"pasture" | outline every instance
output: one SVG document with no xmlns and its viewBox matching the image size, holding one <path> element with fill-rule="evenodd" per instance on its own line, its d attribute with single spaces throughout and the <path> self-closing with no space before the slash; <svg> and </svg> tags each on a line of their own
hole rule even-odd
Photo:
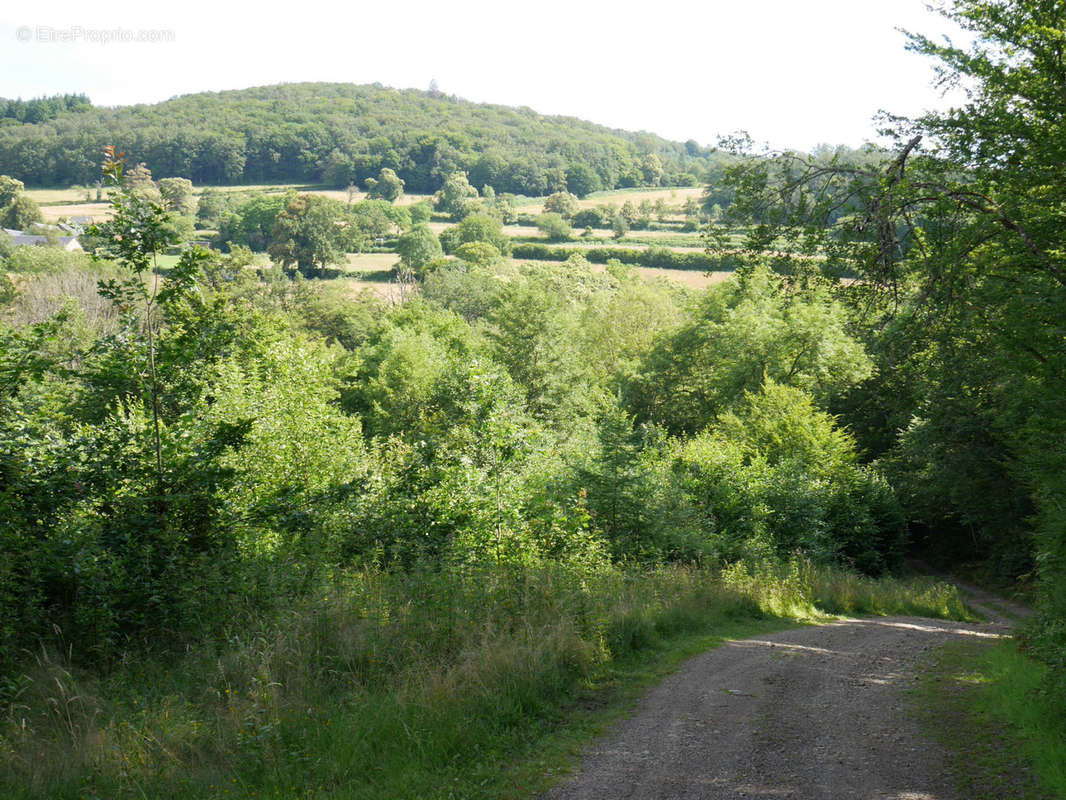
<svg viewBox="0 0 1066 800">
<path fill-rule="evenodd" d="M 638 204 L 646 200 L 652 203 L 662 200 L 671 205 L 683 204 L 690 198 L 700 201 L 704 191 L 703 187 L 667 187 L 619 189 L 592 193 L 577 201 L 581 208 L 589 208 L 612 204 L 620 205 L 627 201 Z M 521 213 L 541 213 L 546 197 L 519 197 L 516 209 Z"/>
</svg>

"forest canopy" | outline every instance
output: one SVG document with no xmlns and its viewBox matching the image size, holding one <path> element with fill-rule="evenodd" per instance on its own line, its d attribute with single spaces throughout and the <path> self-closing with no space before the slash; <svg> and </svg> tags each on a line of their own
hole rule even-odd
<svg viewBox="0 0 1066 800">
<path fill-rule="evenodd" d="M 496 191 L 539 196 L 566 189 L 580 196 L 600 189 L 652 185 L 696 185 L 708 169 L 710 152 L 696 145 L 671 142 L 650 134 L 614 130 L 573 118 L 541 115 L 530 109 L 473 103 L 437 92 L 392 89 L 378 85 L 302 83 L 182 96 L 154 105 L 102 108 L 24 121 L 38 123 L 0 127 L 0 174 L 12 175 L 30 186 L 63 186 L 97 181 L 101 148 L 111 144 L 128 153 L 133 163 L 144 162 L 154 174 L 189 178 L 196 184 L 319 182 L 341 187 L 377 178 L 383 167 L 394 171 L 410 193 L 430 193 L 439 189 L 446 175 L 465 170 L 476 189 L 490 184 Z"/>
</svg>

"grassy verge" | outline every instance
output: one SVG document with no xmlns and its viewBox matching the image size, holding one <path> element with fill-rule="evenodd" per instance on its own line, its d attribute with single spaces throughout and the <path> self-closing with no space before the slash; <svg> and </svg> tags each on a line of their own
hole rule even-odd
<svg viewBox="0 0 1066 800">
<path fill-rule="evenodd" d="M 950 590 L 931 583 L 873 582 L 799 562 L 780 566 L 735 567 L 722 573 L 679 567 L 588 572 L 560 567 L 512 568 L 473 573 L 430 572 L 402 575 L 362 572 L 347 574 L 282 611 L 239 618 L 228 636 L 178 657 L 130 656 L 107 673 L 75 669 L 69 659 L 43 650 L 23 675 L 0 686 L 0 796 L 7 798 L 273 797 L 282 798 L 451 798 L 527 797 L 544 787 L 592 735 L 631 704 L 638 691 L 688 656 L 727 639 L 826 617 L 824 610 L 959 615 L 961 606 Z"/>
<path fill-rule="evenodd" d="M 916 713 L 930 736 L 940 742 L 948 755 L 948 767 L 954 776 L 961 795 L 976 800 L 998 800 L 1007 797 L 1023 800 L 1047 800 L 1066 798 L 1066 735 L 1061 710 L 1041 701 L 1040 689 L 1043 667 L 1019 652 L 1014 641 L 1006 640 L 993 644 L 973 642 L 955 643 L 939 651 L 928 665 L 915 692 Z"/>
</svg>

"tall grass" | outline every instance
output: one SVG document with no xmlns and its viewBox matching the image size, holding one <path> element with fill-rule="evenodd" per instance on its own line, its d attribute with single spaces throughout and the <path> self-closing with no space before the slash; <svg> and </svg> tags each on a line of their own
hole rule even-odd
<svg viewBox="0 0 1066 800">
<path fill-rule="evenodd" d="M 837 572 L 798 562 L 786 566 L 736 567 L 721 574 L 684 567 L 582 571 L 557 567 L 504 569 L 473 573 L 426 572 L 400 575 L 368 571 L 340 575 L 318 593 L 268 618 L 241 619 L 225 638 L 175 660 L 133 655 L 109 675 L 90 675 L 72 667 L 70 653 L 39 652 L 21 677 L 0 686 L 0 796 L 7 798 L 244 797 L 352 798 L 482 796 L 499 776 L 499 764 L 527 748 L 544 731 L 563 724 L 575 697 L 609 672 L 620 659 L 639 658 L 675 636 L 718 629 L 732 621 L 777 616 L 802 619 L 821 615 L 823 603 L 835 610 L 951 614 L 956 610 L 948 590 L 852 580 Z"/>
<path fill-rule="evenodd" d="M 728 585 L 742 589 L 756 598 L 763 613 L 791 618 L 816 620 L 828 614 L 847 615 L 880 615 L 897 614 L 965 620 L 973 618 L 965 607 L 957 587 L 926 576 L 905 578 L 883 577 L 875 579 L 855 572 L 815 563 L 805 559 L 794 559 L 784 563 L 738 563 L 726 569 L 722 575 Z"/>
</svg>

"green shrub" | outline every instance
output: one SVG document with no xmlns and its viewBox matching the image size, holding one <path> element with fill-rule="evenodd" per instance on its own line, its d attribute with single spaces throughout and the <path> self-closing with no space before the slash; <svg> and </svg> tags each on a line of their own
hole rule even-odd
<svg viewBox="0 0 1066 800">
<path fill-rule="evenodd" d="M 19 246 L 12 249 L 6 260 L 6 266 L 9 271 L 16 273 L 37 273 L 52 274 L 76 270 L 84 270 L 88 268 L 90 260 L 84 252 L 77 251 L 69 252 L 58 247 L 42 246 Z"/>
</svg>

